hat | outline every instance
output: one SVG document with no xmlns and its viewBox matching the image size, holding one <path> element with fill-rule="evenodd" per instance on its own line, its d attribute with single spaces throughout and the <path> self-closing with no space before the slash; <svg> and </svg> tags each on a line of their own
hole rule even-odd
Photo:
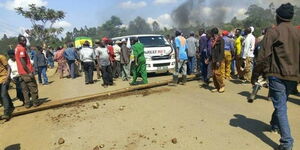
<svg viewBox="0 0 300 150">
<path fill-rule="evenodd" d="M 126 42 L 126 39 L 124 38 L 120 41 L 122 42 Z"/>
<path fill-rule="evenodd" d="M 294 6 L 289 3 L 285 3 L 287 4 L 282 4 L 276 11 L 277 16 L 282 20 L 285 21 L 289 21 L 287 22 L 291 21 L 294 15 Z"/>
<path fill-rule="evenodd" d="M 114 43 L 119 44 L 123 43 L 119 40 L 118 40 Z"/>
<path fill-rule="evenodd" d="M 229 34 L 229 32 L 225 30 L 222 32 L 223 37 L 224 36 L 228 36 Z"/>
</svg>

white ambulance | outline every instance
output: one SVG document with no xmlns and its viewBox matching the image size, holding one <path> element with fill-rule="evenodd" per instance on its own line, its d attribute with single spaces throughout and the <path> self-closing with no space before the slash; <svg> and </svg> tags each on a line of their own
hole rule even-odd
<svg viewBox="0 0 300 150">
<path fill-rule="evenodd" d="M 143 34 L 139 35 L 133 35 L 111 38 L 114 42 L 118 40 L 126 40 L 128 44 L 127 44 L 129 47 L 129 42 L 131 38 L 136 37 L 138 38 L 139 42 L 141 42 L 144 46 L 144 52 L 146 60 L 147 70 L 148 73 L 161 73 L 170 72 L 174 71 L 175 65 L 175 52 L 170 44 L 163 35 L 149 34 Z M 131 59 L 133 58 L 132 56 Z"/>
</svg>

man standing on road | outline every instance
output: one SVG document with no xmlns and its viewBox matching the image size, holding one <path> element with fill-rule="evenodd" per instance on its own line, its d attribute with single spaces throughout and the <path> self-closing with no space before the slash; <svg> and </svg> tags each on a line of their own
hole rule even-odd
<svg viewBox="0 0 300 150">
<path fill-rule="evenodd" d="M 124 39 L 122 39 L 121 48 L 121 52 L 120 61 L 122 69 L 121 73 L 122 75 L 122 80 L 125 81 L 129 81 L 130 79 L 130 57 L 131 53 L 129 48 L 126 45 L 126 40 Z"/>
<path fill-rule="evenodd" d="M 85 84 L 92 84 L 94 83 L 93 78 L 94 65 L 94 61 L 96 57 L 95 56 L 94 50 L 91 48 L 90 47 L 90 43 L 87 41 L 85 41 L 83 45 L 83 47 L 80 51 L 80 60 L 81 60 L 83 64 L 83 68 L 85 75 Z"/>
<path fill-rule="evenodd" d="M 6 121 L 10 120 L 12 112 L 13 112 L 14 108 L 14 106 L 10 97 L 8 93 L 10 74 L 10 68 L 8 64 L 8 62 L 5 56 L 4 55 L 0 55 L 0 84 L 1 100 L 3 104 L 4 109 L 4 113 L 2 117 L 0 118 L 6 120 Z"/>
<path fill-rule="evenodd" d="M 225 91 L 225 87 L 223 79 L 221 72 L 221 65 L 224 60 L 224 41 L 222 37 L 220 37 L 219 32 L 220 31 L 216 28 L 214 28 L 211 30 L 212 36 L 212 44 L 211 59 L 212 63 L 213 79 L 215 89 L 212 90 L 212 92 L 217 92 L 222 93 Z"/>
<path fill-rule="evenodd" d="M 44 85 L 48 85 L 47 68 L 47 59 L 43 52 L 43 48 L 39 46 L 37 47 L 38 51 L 39 52 L 37 52 L 35 57 L 34 58 L 34 62 L 35 70 L 37 70 L 38 75 L 38 79 L 39 83 Z"/>
<path fill-rule="evenodd" d="M 138 42 L 138 37 L 137 39 L 136 37 L 132 39 L 132 47 L 131 47 L 133 51 L 134 58 L 133 73 L 133 79 L 130 85 L 135 85 L 137 84 L 136 82 L 138 76 L 142 77 L 143 83 L 143 84 L 147 84 L 148 83 L 146 67 L 146 60 L 144 54 L 144 45 L 142 43 Z"/>
<path fill-rule="evenodd" d="M 75 49 L 74 50 L 74 46 L 73 43 L 70 43 L 69 42 L 68 47 L 64 52 L 64 56 L 67 61 L 69 67 L 70 73 L 71 78 L 74 79 L 76 78 L 75 66 L 76 64 L 75 65 L 76 60 L 80 59 L 79 58 L 77 53 Z"/>
<path fill-rule="evenodd" d="M 252 33 L 254 32 L 254 28 L 252 27 L 250 27 L 246 29 L 247 35 L 243 43 L 243 47 L 242 56 L 243 62 L 245 65 L 244 73 L 243 77 L 245 81 L 245 82 L 250 83 L 251 79 L 252 71 L 253 67 L 255 44 L 255 38 L 253 34 Z"/>
<path fill-rule="evenodd" d="M 234 43 L 235 49 L 235 57 L 234 55 L 236 62 L 236 67 L 238 78 L 242 78 L 241 63 L 242 65 L 241 53 L 242 49 L 243 37 L 241 35 L 241 29 L 236 29 L 235 34 L 235 43 L 234 41 L 235 45 Z"/>
<path fill-rule="evenodd" d="M 186 50 L 187 50 L 186 39 L 183 37 L 181 32 L 180 31 L 176 31 L 175 34 L 176 38 L 175 39 L 175 53 L 177 65 L 177 69 L 176 67 L 173 77 L 173 80 L 171 84 L 172 86 L 178 84 L 178 75 L 181 74 L 182 74 L 182 85 L 184 85 L 186 83 L 187 79 L 187 62 L 188 58 Z"/>
<path fill-rule="evenodd" d="M 118 42 L 117 40 L 113 46 L 113 48 L 115 56 L 115 60 L 113 66 L 113 77 L 115 78 L 119 78 L 121 73 L 121 68 L 120 59 L 121 47 L 118 45 L 122 42 L 118 40 Z"/>
<path fill-rule="evenodd" d="M 195 73 L 196 59 L 196 52 L 199 46 L 199 42 L 195 37 L 195 35 L 193 31 L 192 33 L 191 31 L 190 36 L 186 41 L 188 49 L 187 54 L 188 52 L 188 73 L 189 75 L 193 73 Z"/>
<path fill-rule="evenodd" d="M 253 71 L 258 74 L 261 72 L 265 73 L 268 77 L 269 83 L 269 95 L 271 98 L 275 109 L 272 116 L 271 125 L 273 131 L 279 132 L 281 136 L 280 143 L 278 150 L 292 150 L 294 140 L 292 138 L 288 121 L 287 110 L 287 103 L 288 97 L 291 91 L 297 84 L 300 80 L 300 75 L 299 70 L 300 66 L 300 31 L 295 28 L 291 23 L 294 13 L 294 7 L 289 3 L 283 4 L 276 10 L 277 16 L 276 15 L 277 26 L 274 28 L 268 30 L 262 42 L 262 48 L 258 54 L 256 65 Z M 253 85 L 257 81 L 257 77 L 253 76 L 251 81 Z"/>
<path fill-rule="evenodd" d="M 228 36 L 229 36 L 229 32 L 225 30 L 224 32 L 223 30 L 222 36 L 223 34 L 224 46 L 224 60 L 222 64 L 222 74 L 223 78 L 230 80 L 231 80 L 231 69 L 232 57 L 234 53 L 234 49 L 233 42 Z"/>
<path fill-rule="evenodd" d="M 97 41 L 95 42 L 96 46 L 95 53 L 96 54 L 97 62 L 99 65 L 101 71 L 103 82 L 102 86 L 105 88 L 106 88 L 110 85 L 113 85 L 113 80 L 111 64 L 109 57 L 109 55 L 107 47 L 105 45 L 104 41 Z"/>
<path fill-rule="evenodd" d="M 15 54 L 18 70 L 19 75 L 20 73 L 21 80 L 21 84 L 20 82 L 23 92 L 24 99 L 25 101 L 25 105 L 23 105 L 27 108 L 29 108 L 33 105 L 35 107 L 39 105 L 38 98 L 38 87 L 34 76 L 34 72 L 33 67 L 30 61 L 30 59 L 27 53 L 26 46 L 26 39 L 24 36 L 20 35 L 18 38 L 18 41 L 19 43 L 15 49 Z M 31 101 L 30 98 L 30 94 L 31 96 Z"/>
</svg>

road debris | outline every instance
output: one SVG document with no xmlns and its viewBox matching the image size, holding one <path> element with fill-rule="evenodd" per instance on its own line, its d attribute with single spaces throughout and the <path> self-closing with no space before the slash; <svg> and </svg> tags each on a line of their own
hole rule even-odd
<svg viewBox="0 0 300 150">
<path fill-rule="evenodd" d="M 178 140 L 177 142 L 177 138 L 174 138 L 170 141 L 174 144 L 177 144 Z"/>
<path fill-rule="evenodd" d="M 60 145 L 65 143 L 65 140 L 63 138 L 59 138 L 58 143 Z"/>
<path fill-rule="evenodd" d="M 93 107 L 92 105 L 93 109 L 98 109 L 99 107 L 99 103 L 97 101 L 94 105 L 93 103 Z"/>
</svg>

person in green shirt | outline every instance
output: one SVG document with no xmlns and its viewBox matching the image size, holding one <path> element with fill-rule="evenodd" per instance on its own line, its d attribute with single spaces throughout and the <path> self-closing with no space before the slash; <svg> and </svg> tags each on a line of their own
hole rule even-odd
<svg viewBox="0 0 300 150">
<path fill-rule="evenodd" d="M 134 68 L 132 69 L 133 75 L 133 79 L 131 83 L 129 84 L 134 85 L 138 84 L 136 83 L 137 77 L 142 77 L 144 85 L 148 83 L 146 67 L 146 60 L 144 54 L 144 45 L 142 43 L 138 42 L 138 38 L 133 38 L 132 41 L 132 47 L 134 58 L 134 62 L 132 67 Z"/>
</svg>

